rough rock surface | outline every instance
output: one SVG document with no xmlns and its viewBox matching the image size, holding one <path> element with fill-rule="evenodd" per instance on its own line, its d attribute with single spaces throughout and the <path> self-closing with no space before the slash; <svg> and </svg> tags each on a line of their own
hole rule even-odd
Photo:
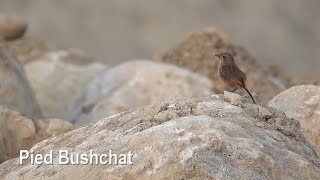
<svg viewBox="0 0 320 180">
<path fill-rule="evenodd" d="M 80 51 L 71 49 L 66 51 L 65 50 L 50 52 L 39 58 L 25 65 L 26 72 L 34 89 L 35 93 L 43 112 L 44 117 L 53 118 L 60 118 L 65 119 L 74 104 L 76 99 L 80 97 L 82 90 L 91 79 L 104 70 L 107 69 L 107 65 L 94 61 L 93 59 L 86 56 Z"/>
<path fill-rule="evenodd" d="M 272 68 L 263 66 L 257 62 L 253 56 L 242 47 L 233 45 L 225 34 L 213 28 L 207 28 L 204 32 L 198 33 L 192 33 L 182 42 L 175 47 L 166 52 L 155 55 L 154 59 L 157 61 L 169 63 L 186 68 L 206 76 L 215 82 L 214 90 L 216 93 L 220 93 L 227 89 L 219 79 L 217 70 L 219 62 L 218 58 L 213 55 L 217 53 L 228 51 L 234 55 L 236 64 L 247 74 L 247 82 L 249 90 L 258 94 L 262 102 L 266 102 L 283 90 L 290 84 L 290 80 L 283 75 L 277 68 L 273 67 Z"/>
<path fill-rule="evenodd" d="M 208 98 L 194 99 L 176 99 L 138 109 L 134 111 L 117 114 L 104 119 L 96 123 L 38 143 L 30 150 L 36 153 L 46 154 L 53 149 L 53 165 L 31 165 L 27 159 L 22 165 L 18 165 L 18 158 L 10 160 L 0 165 L 0 176 L 7 179 L 77 179 L 222 179 L 320 179 L 320 162 L 317 156 L 300 131 L 298 121 L 288 118 L 282 113 L 275 109 L 247 103 L 251 100 L 247 98 L 239 99 L 242 103 L 236 106 L 224 101 L 222 95 L 214 95 Z M 91 150 L 97 154 L 112 152 L 117 154 L 133 152 L 133 165 L 58 165 L 57 151 L 61 149 L 68 150 L 71 154 L 87 153 Z"/>
<path fill-rule="evenodd" d="M 302 85 L 300 86 L 296 86 L 282 92 L 273 98 L 269 103 L 269 105 L 283 111 L 289 117 L 295 118 L 300 122 L 301 126 L 301 130 L 306 138 L 314 147 L 318 155 L 320 155 L 320 86 L 310 85 Z"/>
<path fill-rule="evenodd" d="M 121 112 L 130 110 L 157 102 L 171 99 L 177 97 L 198 97 L 210 95 L 213 92 L 209 91 L 213 84 L 210 80 L 197 74 L 191 72 L 187 70 L 179 68 L 175 66 L 144 60 L 136 60 L 121 64 L 111 69 L 106 71 L 98 76 L 88 84 L 81 99 L 77 103 L 69 119 L 79 126 L 90 122 L 94 122 L 104 117 Z"/>
<path fill-rule="evenodd" d="M 26 76 L 25 70 L 21 64 L 4 48 L 0 46 L 0 105 L 1 105 L 13 110 L 20 112 L 21 114 L 30 118 L 39 118 L 42 116 L 40 108 L 36 99 L 33 91 Z"/>
<path fill-rule="evenodd" d="M 69 122 L 58 119 L 47 119 L 39 121 L 34 122 L 28 118 L 24 117 L 17 112 L 9 110 L 0 106 L 0 164 L 6 160 L 20 156 L 19 155 L 19 150 L 27 150 L 31 148 L 34 144 L 54 135 L 60 134 L 71 130 L 72 126 Z"/>
<path fill-rule="evenodd" d="M 12 40 L 17 39 L 23 36 L 26 31 L 27 27 L 27 23 L 22 20 L 15 17 L 11 17 L 4 15 L 0 15 L 0 39 L 8 40 Z"/>
</svg>

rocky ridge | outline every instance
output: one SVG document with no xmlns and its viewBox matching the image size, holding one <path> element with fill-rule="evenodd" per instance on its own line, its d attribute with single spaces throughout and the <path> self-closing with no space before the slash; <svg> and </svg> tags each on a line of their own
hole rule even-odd
<svg viewBox="0 0 320 180">
<path fill-rule="evenodd" d="M 226 92 L 224 96 L 220 95 L 214 95 L 205 98 L 191 99 L 176 99 L 148 106 L 129 112 L 120 113 L 106 118 L 96 123 L 41 142 L 35 145 L 30 151 L 44 154 L 54 150 L 54 165 L 30 165 L 28 161 L 18 166 L 18 159 L 12 159 L 0 165 L 0 176 L 5 178 L 24 179 L 57 179 L 66 178 L 115 179 L 119 178 L 126 179 L 151 179 L 152 177 L 182 179 L 232 179 L 240 177 L 246 179 L 320 179 L 320 165 L 319 158 L 301 133 L 299 123 L 294 119 L 286 117 L 284 113 L 272 108 L 251 104 L 247 97 L 242 97 Z M 57 153 L 59 149 L 69 150 L 71 154 L 86 153 L 91 150 L 100 154 L 112 150 L 117 153 L 126 153 L 131 150 L 133 154 L 133 165 L 91 165 L 69 166 L 57 164 Z M 223 99 L 231 100 L 238 105 L 233 105 Z"/>
</svg>

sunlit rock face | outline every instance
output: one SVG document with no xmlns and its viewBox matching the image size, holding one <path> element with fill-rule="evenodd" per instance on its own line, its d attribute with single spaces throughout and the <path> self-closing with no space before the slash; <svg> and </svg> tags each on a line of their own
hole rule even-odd
<svg viewBox="0 0 320 180">
<path fill-rule="evenodd" d="M 110 116 L 96 123 L 41 142 L 33 146 L 31 150 L 34 154 L 45 154 L 53 150 L 53 165 L 32 165 L 26 160 L 19 166 L 19 158 L 10 160 L 0 165 L 0 176 L 5 179 L 83 179 L 116 179 L 120 178 L 153 179 L 235 179 L 241 177 L 245 179 L 320 179 L 319 160 L 313 149 L 306 141 L 300 130 L 298 120 L 286 117 L 284 113 L 272 108 L 252 104 L 247 97 L 232 99 L 233 95 L 226 98 L 221 95 L 214 95 L 210 97 L 194 99 L 176 99 L 144 107 L 139 109 Z M 70 165 L 59 165 L 58 150 L 66 150 L 71 154 L 89 153 L 91 150 L 99 154 L 107 153 L 111 150 L 117 154 L 132 152 L 132 165 Z M 223 99 L 237 101 L 237 106 L 231 104 Z"/>
</svg>

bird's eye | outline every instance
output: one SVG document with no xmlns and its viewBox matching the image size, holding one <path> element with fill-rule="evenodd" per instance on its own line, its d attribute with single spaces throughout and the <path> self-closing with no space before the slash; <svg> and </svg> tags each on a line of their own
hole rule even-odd
<svg viewBox="0 0 320 180">
<path fill-rule="evenodd" d="M 223 54 L 222 58 L 225 59 L 225 56 Z"/>
</svg>

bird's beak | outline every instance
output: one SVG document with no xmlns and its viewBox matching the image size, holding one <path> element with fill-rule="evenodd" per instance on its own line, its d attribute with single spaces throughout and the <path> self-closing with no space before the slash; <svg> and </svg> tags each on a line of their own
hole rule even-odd
<svg viewBox="0 0 320 180">
<path fill-rule="evenodd" d="M 220 55 L 219 54 L 215 54 L 216 57 L 220 58 Z"/>
</svg>

